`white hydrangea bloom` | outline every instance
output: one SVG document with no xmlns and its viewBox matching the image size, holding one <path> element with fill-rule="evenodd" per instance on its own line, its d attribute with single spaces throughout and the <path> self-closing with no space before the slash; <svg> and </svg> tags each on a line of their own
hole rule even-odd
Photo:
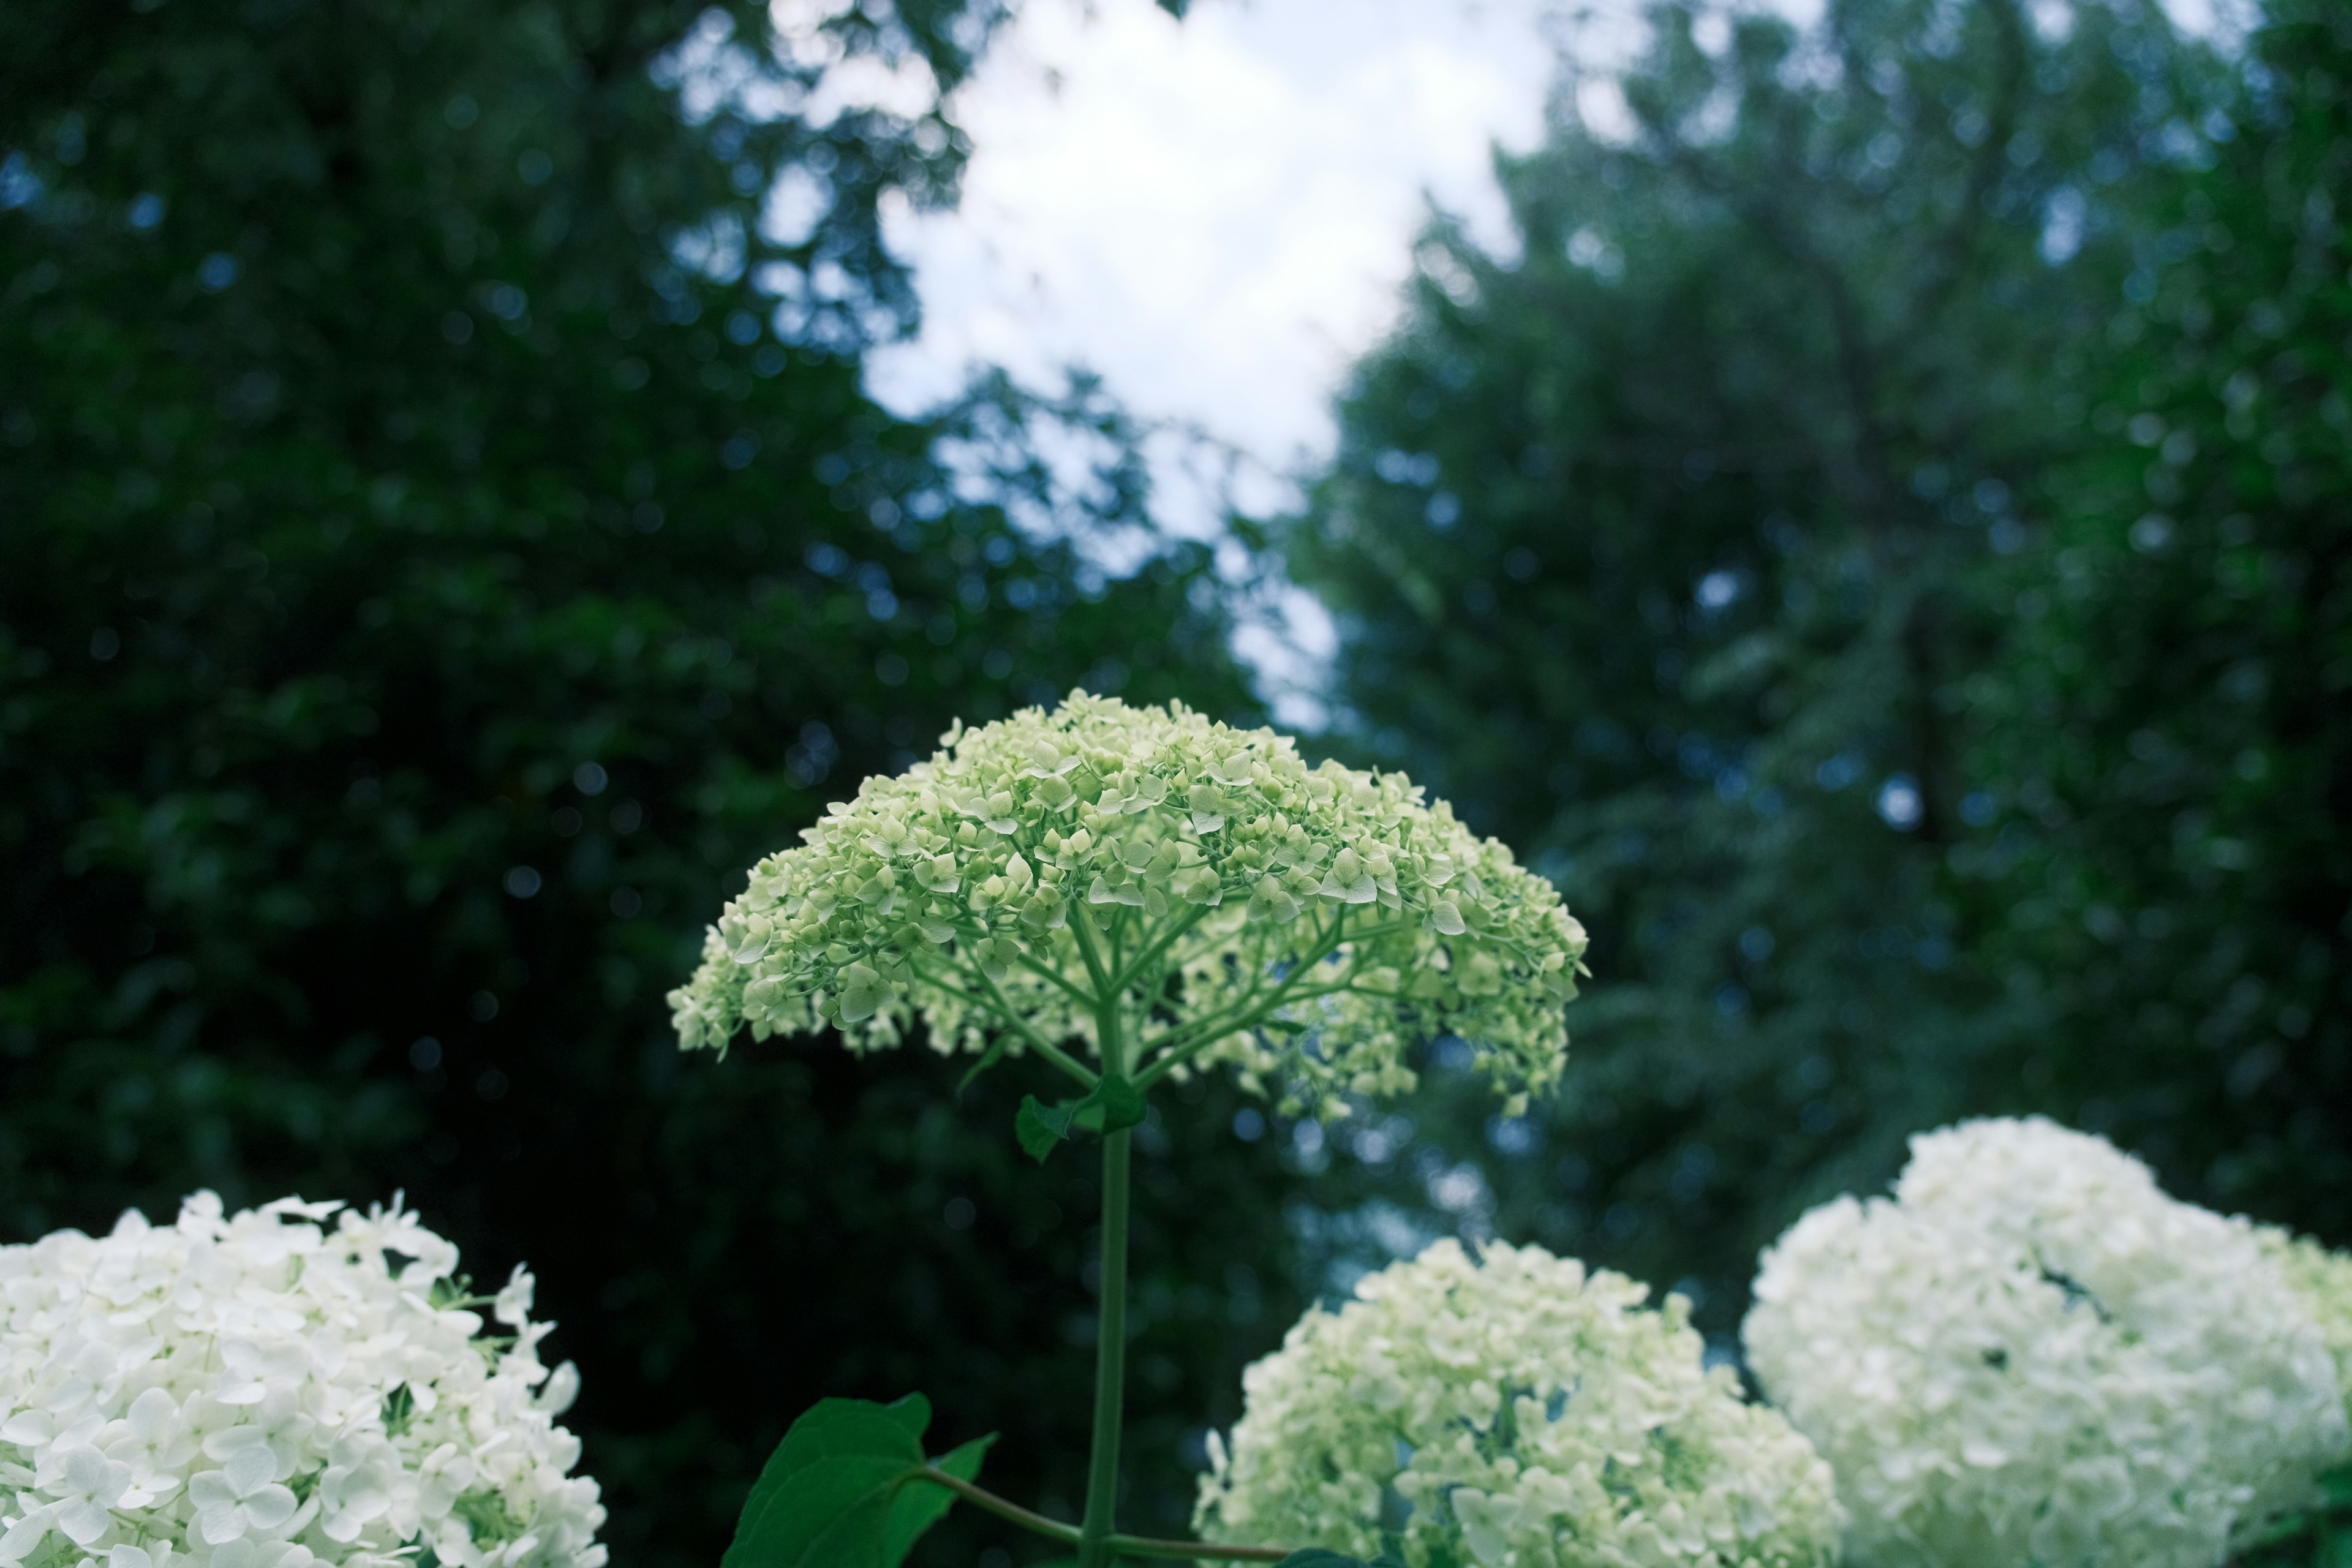
<svg viewBox="0 0 2352 1568">
<path fill-rule="evenodd" d="M 1450 1238 L 1366 1279 L 1337 1313 L 1314 1309 L 1244 1377 L 1245 1410 L 1229 1447 L 1214 1439 L 1194 1523 L 1208 1542 L 1327 1547 L 1368 1557 L 1390 1544 L 1414 1568 L 1472 1563 L 1509 1568 L 1817 1568 L 1832 1562 L 1839 1525 L 1831 1470 L 1779 1414 L 1742 1401 L 1730 1368 L 1707 1369 L 1683 1297 L 1668 1296 L 1664 1311 L 1644 1310 L 1645 1286 L 1532 1247 L 1489 1245 L 1475 1260 Z"/>
<path fill-rule="evenodd" d="M 455 1277 L 457 1249 L 397 1205 L 361 1215 L 338 1205 L 288 1198 L 229 1216 L 207 1191 L 187 1198 L 174 1226 L 158 1229 L 131 1211 L 102 1239 L 68 1230 L 0 1249 L 0 1564 L 44 1568 L 600 1568 L 607 1552 L 593 1538 L 604 1517 L 593 1479 L 566 1475 L 580 1457 L 579 1441 L 554 1422 L 578 1385 L 569 1363 L 550 1376 L 535 1348 L 552 1325 L 530 1321 L 531 1277 L 519 1269 L 496 1301 L 504 1336 L 477 1337 L 484 1323 Z"/>
<path fill-rule="evenodd" d="M 2256 1239 L 2282 1271 L 2287 1282 L 2320 1330 L 2335 1365 L 2339 1391 L 2352 1413 L 2352 1255 L 2328 1249 L 2309 1237 L 2298 1237 L 2277 1226 L 2255 1226 Z"/>
<path fill-rule="evenodd" d="M 1402 775 L 1307 764 L 1286 736 L 1229 728 L 1181 707 L 1137 708 L 1076 692 L 1051 713 L 1034 708 L 973 731 L 951 730 L 933 758 L 894 778 L 871 778 L 791 848 L 761 861 L 707 938 L 698 973 L 669 998 L 683 1047 L 720 1048 L 747 1023 L 755 1037 L 835 1024 L 854 1050 L 895 1045 L 918 1016 L 939 1050 L 984 1050 L 992 1038 L 1051 1056 L 1074 1040 L 1097 1052 L 1106 1017 L 1121 1032 L 1123 1067 L 1140 1082 L 1224 1060 L 1255 1086 L 1277 1074 L 1301 1081 L 1311 1098 L 1404 1092 L 1414 1083 L 1403 1057 L 1412 1035 L 1460 1034 L 1507 1091 L 1540 1091 L 1560 1073 L 1567 1047 L 1561 1004 L 1574 994 L 1586 936 L 1548 881 L 1519 868 L 1501 843 L 1477 838 Z"/>
<path fill-rule="evenodd" d="M 1768 1393 L 1836 1468 L 1854 1561 L 1878 1568 L 2210 1568 L 2225 1560 L 2233 1532 L 2305 1496 L 2315 1470 L 2346 1444 L 2345 1415 L 2322 1334 L 2247 1225 L 2167 1197 L 2145 1165 L 2100 1140 L 2039 1119 L 1977 1121 L 1918 1137 L 1892 1199 L 1839 1199 L 1806 1214 L 1764 1257 L 1744 1335 L 1750 1363 Z"/>
</svg>

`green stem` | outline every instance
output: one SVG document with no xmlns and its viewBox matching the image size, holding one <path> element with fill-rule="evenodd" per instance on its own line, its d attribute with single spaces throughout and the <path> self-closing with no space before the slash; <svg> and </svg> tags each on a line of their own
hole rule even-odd
<svg viewBox="0 0 2352 1568">
<path fill-rule="evenodd" d="M 1146 969 L 1183 935 L 1195 927 L 1210 911 L 1209 906 L 1194 906 L 1189 912 L 1171 922 L 1160 934 L 1154 938 L 1114 978 L 1114 989 L 1123 992 L 1129 985 L 1150 979 Z"/>
<path fill-rule="evenodd" d="M 1075 937 L 1089 975 L 1095 985 L 1097 1005 L 1116 1005 L 1117 997 L 1109 981 L 1110 977 L 1097 949 L 1090 925 L 1091 910 L 1078 910 L 1074 900 L 1067 923 Z"/>
<path fill-rule="evenodd" d="M 1156 1054 L 1149 1066 L 1136 1075 L 1137 1087 L 1147 1089 L 1184 1060 L 1224 1037 L 1258 1024 L 1285 1003 L 1349 989 L 1349 983 L 1298 993 L 1299 984 L 1346 941 L 1346 910 L 1337 911 L 1328 932 L 1318 931 L 1317 942 L 1270 994 L 1255 992 L 1204 1018 L 1166 1032 L 1144 1046 L 1144 1054 Z M 1373 928 L 1373 931 L 1358 933 L 1358 940 L 1394 928 Z"/>
<path fill-rule="evenodd" d="M 916 1478 L 940 1486 L 989 1512 L 1029 1531 L 1068 1544 L 1076 1544 L 1081 1532 L 1076 1528 L 1021 1506 L 985 1489 L 940 1469 L 936 1465 L 927 1464 Z"/>
<path fill-rule="evenodd" d="M 1262 1007 L 1212 1034 L 1196 1038 L 1155 1055 L 1150 1066 L 1134 1075 L 1133 1083 L 1139 1089 L 1147 1090 L 1178 1068 L 1228 1037 L 1259 1026 L 1280 1006 L 1355 991 L 1353 984 L 1343 984 L 1307 989 L 1268 999 Z"/>
<path fill-rule="evenodd" d="M 1067 1544 L 1078 1544 L 1082 1532 L 1076 1528 L 1023 1507 L 973 1483 L 953 1476 L 929 1464 L 915 1478 L 946 1489 L 980 1508 L 1031 1531 Z M 1278 1562 L 1290 1553 L 1286 1548 L 1210 1544 L 1114 1534 L 1106 1539 L 1110 1549 L 1124 1555 L 1179 1561 Z"/>
<path fill-rule="evenodd" d="M 1079 1568 L 1108 1568 L 1111 1564 L 1123 1405 L 1131 1129 L 1122 1129 L 1105 1136 L 1096 1392 L 1087 1488 L 1078 1557 Z M 1125 1068 L 1118 998 L 1105 994 L 1097 1016 L 1104 1076 L 1123 1076 Z"/>
<path fill-rule="evenodd" d="M 957 973 L 966 973 L 988 988 L 988 995 L 976 996 L 961 985 L 951 985 L 917 963 L 912 967 L 927 986 L 931 984 L 995 1014 L 1037 1054 L 1092 1089 L 1099 1077 L 1037 1030 L 1005 996 L 978 963 L 970 969 L 957 969 Z"/>
<path fill-rule="evenodd" d="M 1091 1006 L 1093 999 L 1088 994 L 1076 986 L 1055 968 L 1041 962 L 1027 953 L 1023 953 L 1015 960 L 1025 969 L 1054 984 L 1082 1006 Z"/>
</svg>

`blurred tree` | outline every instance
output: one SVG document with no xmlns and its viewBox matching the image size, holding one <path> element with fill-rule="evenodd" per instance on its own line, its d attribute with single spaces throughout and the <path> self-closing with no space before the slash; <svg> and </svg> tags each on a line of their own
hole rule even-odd
<svg viewBox="0 0 2352 1568">
<path fill-rule="evenodd" d="M 2019 1051 L 2029 1088 L 2151 1154 L 2188 1194 L 2345 1240 L 2352 1231 L 2352 247 L 2339 206 L 2352 182 L 2352 13 L 2309 0 L 2276 0 L 2255 39 L 2235 99 L 2205 122 L 2212 144 L 2197 147 L 2105 321 L 2079 458 L 2051 471 L 2032 497 L 2048 527 L 2037 547 L 1989 573 L 1988 596 L 2012 619 L 2000 656 L 1966 684 L 1969 766 L 1992 821 L 1952 862 L 1993 914 L 1985 952 L 2036 1024 Z"/>
<path fill-rule="evenodd" d="M 1428 231 L 1405 323 L 1360 369 L 1344 403 L 1339 455 L 1286 533 L 1291 569 L 1339 614 L 1343 734 L 1368 755 L 1404 766 L 1552 872 L 1597 938 L 1567 1087 L 1536 1123 L 1484 1129 L 1462 1104 L 1414 1175 L 1454 1181 L 1465 1157 L 1485 1157 L 1485 1222 L 1690 1291 L 1711 1334 L 1735 1331 L 1758 1250 L 1807 1203 L 1892 1176 L 1907 1133 L 1969 1111 L 2034 1108 L 2110 1126 L 2083 1084 L 2020 1079 L 2021 1046 L 2054 1027 L 2041 994 L 2011 987 L 2000 949 L 2011 893 L 1957 869 L 1998 811 L 1959 695 L 2004 647 L 2006 610 L 1971 587 L 1986 563 L 2052 569 L 2036 487 L 2084 451 L 2088 407 L 2114 384 L 2112 302 L 2171 224 L 2164 212 L 2229 132 L 2230 68 L 2148 5 L 1843 0 L 1801 35 L 1774 17 L 1667 5 L 1651 12 L 1652 47 L 1628 74 L 1564 83 L 1546 147 L 1500 168 L 1518 243 L 1494 255 L 1444 220 Z M 2107 1082 L 2134 1058 L 2114 1031 L 2084 1026 L 2065 1048 Z"/>
<path fill-rule="evenodd" d="M 751 1476 L 788 1418 L 821 1394 L 932 1394 L 945 1435 L 1006 1427 L 991 1472 L 1015 1495 L 1076 1498 L 1086 1407 L 1085 1178 L 1013 1163 L 1013 1073 L 951 1106 L 952 1069 L 926 1052 L 866 1065 L 818 1046 L 681 1066 L 662 1006 L 736 874 L 867 772 L 905 766 L 953 716 L 980 721 L 1077 683 L 1245 715 L 1204 552 L 1144 538 L 1114 580 L 1091 552 L 1142 515 L 1131 433 L 1085 386 L 1051 410 L 988 386 L 937 421 L 895 419 L 860 393 L 863 348 L 911 321 L 912 296 L 879 240 L 887 204 L 950 200 L 962 143 L 939 108 L 997 17 L 987 0 L 788 5 L 654 4 L 23 5 L 0 20 L 0 1221 L 10 1238 L 172 1205 L 200 1183 L 244 1203 L 293 1189 L 367 1203 L 404 1185 L 487 1277 L 527 1258 L 587 1384 L 576 1419 L 612 1505 L 615 1560 L 655 1565 L 714 1561 Z M 1235 1325 L 1287 1321 L 1278 1164 L 1242 1161 L 1214 1104 L 1139 1180 L 1138 1522 L 1173 1528 L 1189 1505 L 1182 1430 L 1235 1400 Z M 925 1545 L 932 1562 L 970 1561 L 994 1527 L 961 1517 Z M 1083 463 L 1041 461 L 1037 421 Z"/>
</svg>

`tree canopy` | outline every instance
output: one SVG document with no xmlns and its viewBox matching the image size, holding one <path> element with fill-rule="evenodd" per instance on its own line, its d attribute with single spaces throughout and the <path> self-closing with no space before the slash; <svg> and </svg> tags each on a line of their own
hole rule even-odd
<svg viewBox="0 0 2352 1568">
<path fill-rule="evenodd" d="M 799 11 L 782 35 L 751 4 L 294 4 L 8 9 L 0 94 L 0 1212 L 12 1238 L 70 1223 L 101 1230 L 127 1203 L 161 1216 L 199 1184 L 247 1203 L 291 1190 L 367 1202 L 402 1186 L 488 1271 L 530 1260 L 562 1354 L 589 1369 L 579 1419 L 614 1511 L 615 1555 L 646 1563 L 711 1561 L 783 1419 L 824 1392 L 897 1396 L 920 1363 L 950 1426 L 1028 1425 L 1017 1467 L 1082 1450 L 1086 1387 L 1060 1364 L 1088 1202 L 1015 1166 L 1009 1081 L 961 1121 L 928 1052 L 865 1070 L 802 1054 L 711 1072 L 677 1060 L 664 1005 L 742 867 L 871 773 L 900 768 L 958 716 L 975 722 L 1085 686 L 1249 717 L 1203 550 L 1141 536 L 1140 477 L 1120 416 L 1082 386 L 1051 409 L 988 384 L 933 421 L 895 418 L 861 392 L 864 349 L 912 320 L 912 293 L 878 238 L 884 204 L 950 200 L 963 142 L 939 106 L 997 20 L 994 6 L 917 1 Z M 1232 1184 L 1230 1237 L 1170 1232 L 1167 1176 L 1142 1181 L 1140 1452 L 1179 1523 L 1186 1495 L 1178 1436 L 1233 1383 L 1225 1303 L 1179 1288 L 1275 1252 L 1279 1203 L 1214 1170 L 1186 1178 L 1196 1197 Z M 1031 1495 L 1076 1490 L 1075 1461 L 1013 1479 Z M 987 1525 L 958 1521 L 929 1550 L 970 1557 Z"/>
<path fill-rule="evenodd" d="M 2326 8 L 2279 5 L 2245 48 L 2180 36 L 2155 5 L 1958 6 L 1856 0 L 1802 34 L 1772 17 L 1655 8 L 1650 53 L 1623 79 L 1624 126 L 1590 130 L 1567 83 L 1543 148 L 1501 164 L 1516 244 L 1493 252 L 1441 217 L 1426 234 L 1406 320 L 1350 384 L 1338 458 L 1281 534 L 1292 570 L 1339 616 L 1337 682 L 1350 744 L 1408 767 L 1552 874 L 1593 931 L 1596 981 L 1564 1093 L 1493 1161 L 1502 1228 L 1693 1289 L 1713 1333 L 1737 1323 L 1756 1250 L 1807 1202 L 1891 1175 L 1906 1135 L 1961 1114 L 2039 1110 L 2118 1137 L 2200 1200 L 2344 1236 L 2341 1127 L 2352 1108 L 2352 1038 L 2347 1036 L 2343 625 L 2345 238 L 2332 193 L 2342 174 L 2345 26 Z"/>
</svg>

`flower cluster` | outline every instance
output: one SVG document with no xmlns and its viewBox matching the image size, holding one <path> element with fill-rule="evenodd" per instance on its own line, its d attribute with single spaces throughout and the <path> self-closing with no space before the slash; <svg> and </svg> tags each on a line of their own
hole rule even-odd
<svg viewBox="0 0 2352 1568">
<path fill-rule="evenodd" d="M 360 1568 L 599 1568 L 607 1554 L 593 1539 L 604 1516 L 593 1479 L 567 1477 L 580 1444 L 554 1422 L 578 1388 L 569 1363 L 550 1374 L 534 1350 L 551 1325 L 530 1321 L 532 1278 L 520 1269 L 493 1300 L 476 1303 L 454 1276 L 457 1249 L 396 1206 L 366 1215 L 289 1198 L 228 1216 L 212 1193 L 194 1194 L 168 1229 L 129 1212 L 105 1238 L 61 1230 L 30 1245 L 0 1247 L 0 1563 L 44 1568 L 309 1568 L 331 1563 Z M 486 1338 L 475 1305 L 489 1305 L 504 1332 Z"/>
<path fill-rule="evenodd" d="M 1730 1369 L 1707 1370 L 1683 1298 L 1670 1295 L 1663 1311 L 1643 1309 L 1646 1287 L 1530 1247 L 1487 1247 L 1478 1260 L 1444 1239 L 1414 1258 L 1367 1278 L 1338 1313 L 1311 1310 L 1276 1352 L 1245 1373 L 1245 1409 L 1228 1452 L 1213 1438 L 1195 1526 L 1211 1542 L 1323 1546 L 1368 1557 L 1389 1543 L 1410 1563 L 1573 1568 L 1603 1563 L 1623 1568 L 1811 1568 L 1832 1561 L 1839 1525 L 1831 1471 L 1777 1413 L 1743 1402 Z"/>
<path fill-rule="evenodd" d="M 2322 1335 L 2249 1226 L 2167 1197 L 2144 1165 L 2097 1139 L 2036 1119 L 1974 1121 L 1919 1137 L 1892 1199 L 1840 1199 L 1808 1213 L 1764 1256 L 1744 1336 L 1751 1365 L 1769 1395 L 1832 1463 L 1849 1514 L 1854 1556 L 1876 1568 L 2211 1568 L 2224 1561 L 2233 1532 L 2305 1496 L 2315 1472 L 2346 1443 L 2345 1414 Z"/>
<path fill-rule="evenodd" d="M 2319 1329 L 2336 1366 L 2338 1387 L 2352 1415 L 2352 1255 L 2330 1250 L 2308 1237 L 2297 1237 L 2278 1226 L 2256 1226 L 2255 1239 L 2280 1269 L 2288 1285 Z"/>
<path fill-rule="evenodd" d="M 940 1050 L 982 1050 L 997 1036 L 1016 1050 L 1101 1049 L 1103 1029 L 1119 1030 L 1119 1063 L 1147 1077 L 1223 1060 L 1254 1083 L 1288 1074 L 1318 1099 L 1410 1089 L 1409 1032 L 1459 1034 L 1507 1090 L 1539 1090 L 1559 1074 L 1567 1044 L 1560 1004 L 1574 994 L 1586 938 L 1549 883 L 1517 866 L 1502 844 L 1477 838 L 1403 777 L 1307 763 L 1286 736 L 1217 724 L 1182 707 L 1137 708 L 1075 692 L 1062 706 L 942 736 L 943 750 L 899 777 L 872 778 L 787 850 L 762 860 L 708 937 L 698 974 L 669 998 L 685 1047 L 721 1047 L 746 1024 L 755 1037 L 834 1024 L 854 1049 L 893 1045 L 918 1016 Z"/>
</svg>

